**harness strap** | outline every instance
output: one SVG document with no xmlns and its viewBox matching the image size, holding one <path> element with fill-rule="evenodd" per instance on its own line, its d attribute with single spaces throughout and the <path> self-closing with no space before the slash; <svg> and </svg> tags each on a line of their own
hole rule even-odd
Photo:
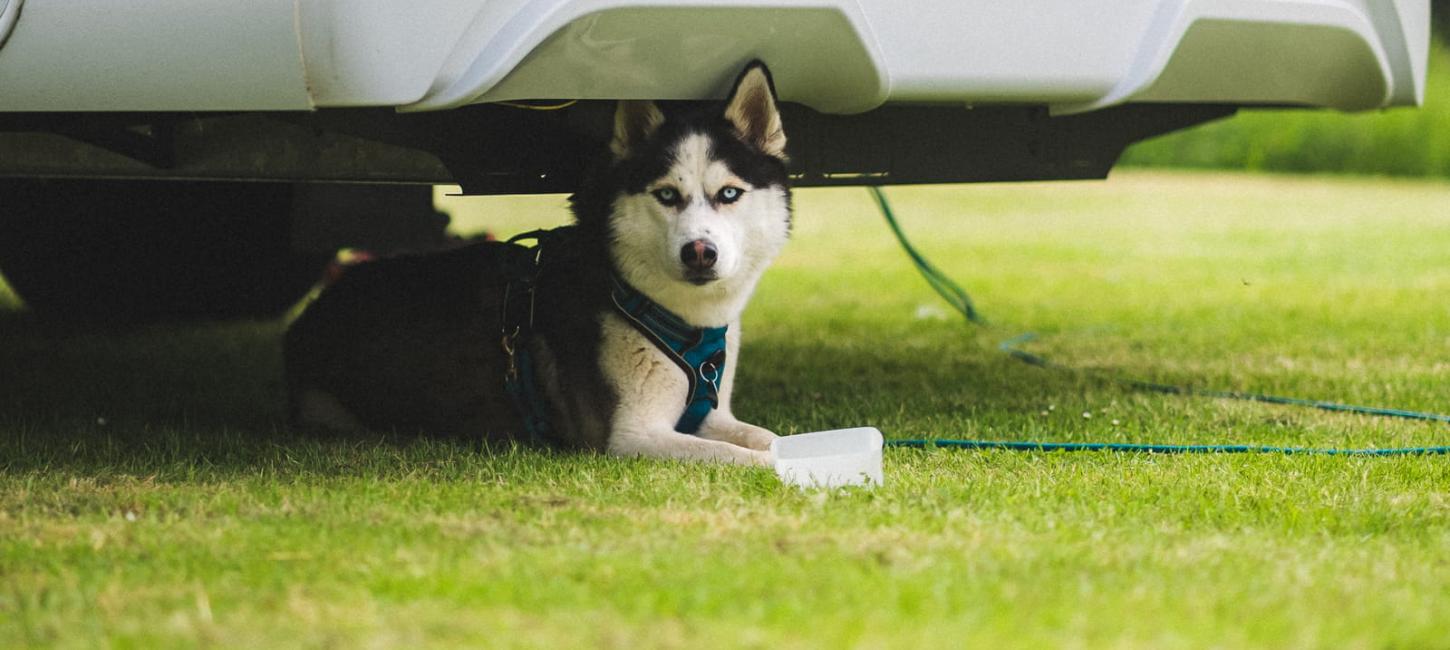
<svg viewBox="0 0 1450 650">
<path fill-rule="evenodd" d="M 553 431 L 548 416 L 548 405 L 539 387 L 529 344 L 533 336 L 537 282 L 542 266 L 546 242 L 562 233 L 545 230 L 537 230 L 515 236 L 506 243 L 500 265 L 500 275 L 507 280 L 503 299 L 500 304 L 500 344 L 506 356 L 504 387 L 533 444 L 542 444 L 551 439 Z M 522 247 L 518 242 L 527 239 L 537 240 L 532 249 Z"/>
</svg>

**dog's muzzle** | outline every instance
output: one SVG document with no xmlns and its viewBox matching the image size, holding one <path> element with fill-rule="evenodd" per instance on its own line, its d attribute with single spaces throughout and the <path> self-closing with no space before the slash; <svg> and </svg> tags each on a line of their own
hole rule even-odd
<svg viewBox="0 0 1450 650">
<path fill-rule="evenodd" d="M 718 258 L 718 250 L 714 244 L 708 240 L 698 239 L 684 245 L 680 251 L 680 257 L 685 269 L 685 278 L 689 281 L 696 284 L 705 284 L 717 278 L 717 274 L 713 268 Z"/>
</svg>

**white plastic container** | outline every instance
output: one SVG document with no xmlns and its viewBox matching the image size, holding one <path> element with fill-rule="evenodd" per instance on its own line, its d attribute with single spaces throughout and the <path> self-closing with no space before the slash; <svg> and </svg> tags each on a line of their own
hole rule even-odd
<svg viewBox="0 0 1450 650">
<path fill-rule="evenodd" d="M 879 485 L 883 483 L 882 466 L 883 436 L 876 428 L 862 427 L 785 436 L 776 439 L 771 446 L 772 461 L 776 472 L 783 482 L 804 487 L 838 487 L 856 485 Z"/>
</svg>

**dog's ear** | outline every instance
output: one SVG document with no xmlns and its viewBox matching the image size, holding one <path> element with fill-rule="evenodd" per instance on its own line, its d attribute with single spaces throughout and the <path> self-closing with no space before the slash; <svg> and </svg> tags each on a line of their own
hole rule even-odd
<svg viewBox="0 0 1450 650">
<path fill-rule="evenodd" d="M 653 101 L 643 100 L 621 100 L 616 108 L 613 139 L 610 146 L 617 160 L 627 157 L 630 152 L 653 134 L 664 121 L 664 116 Z"/>
<path fill-rule="evenodd" d="M 765 64 L 757 60 L 748 64 L 737 79 L 727 101 L 724 115 L 743 139 L 769 155 L 784 159 L 786 141 L 777 104 L 773 81 Z"/>
</svg>

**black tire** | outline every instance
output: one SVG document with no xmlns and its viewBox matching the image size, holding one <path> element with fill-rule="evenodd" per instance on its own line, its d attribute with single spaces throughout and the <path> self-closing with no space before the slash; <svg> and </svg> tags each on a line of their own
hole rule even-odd
<svg viewBox="0 0 1450 650">
<path fill-rule="evenodd" d="M 312 287 L 333 255 L 327 252 L 296 253 L 290 247 L 294 189 L 291 184 L 259 183 L 23 179 L 0 181 L 0 271 L 29 308 L 41 316 L 71 321 L 133 323 L 178 320 L 207 320 L 275 317 L 285 312 Z"/>
</svg>

